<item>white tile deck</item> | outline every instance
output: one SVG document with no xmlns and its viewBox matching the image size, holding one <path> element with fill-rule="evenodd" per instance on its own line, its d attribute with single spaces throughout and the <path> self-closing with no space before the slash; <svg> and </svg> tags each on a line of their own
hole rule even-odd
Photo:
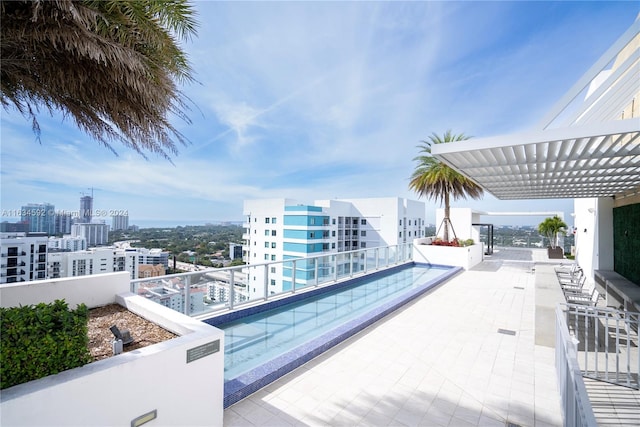
<svg viewBox="0 0 640 427">
<path fill-rule="evenodd" d="M 562 419 L 555 373 L 553 348 L 535 345 L 535 276 L 532 272 L 532 262 L 547 262 L 545 250 L 512 250 L 499 252 L 473 270 L 462 273 L 443 285 L 251 396 L 225 410 L 224 426 L 314 426 L 318 425 L 343 426 L 504 426 L 508 423 L 524 426 L 561 426 Z M 499 333 L 498 329 L 514 331 L 515 335 Z"/>
</svg>

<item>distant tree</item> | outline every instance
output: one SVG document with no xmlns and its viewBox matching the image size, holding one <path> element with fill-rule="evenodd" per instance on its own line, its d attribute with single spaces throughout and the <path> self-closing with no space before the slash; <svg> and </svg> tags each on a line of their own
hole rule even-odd
<svg viewBox="0 0 640 427">
<path fill-rule="evenodd" d="M 421 154 L 412 159 L 418 163 L 410 179 L 409 187 L 419 195 L 444 203 L 444 229 L 443 240 L 449 241 L 450 205 L 450 198 L 456 199 L 470 197 L 474 199 L 480 199 L 483 195 L 483 189 L 471 180 L 432 156 L 431 151 L 432 144 L 438 144 L 466 140 L 470 138 L 463 134 L 455 135 L 449 130 L 441 137 L 434 133 L 425 141 L 418 145 Z"/>
<path fill-rule="evenodd" d="M 170 123 L 167 116 L 172 113 L 188 121 L 185 113 L 186 105 L 175 83 L 192 80 L 190 67 L 185 54 L 178 45 L 177 39 L 187 39 L 195 33 L 196 23 L 193 9 L 186 0 L 82 0 L 23 0 L 19 1 L 2 1 L 0 5 L 1 33 L 0 49 L 1 61 L 0 76 L 1 102 L 6 110 L 13 106 L 31 121 L 33 130 L 39 140 L 40 128 L 36 114 L 42 106 L 52 114 L 56 110 L 73 119 L 78 127 L 115 153 L 111 143 L 119 142 L 145 156 L 146 151 L 156 153 L 166 158 L 177 153 L 176 143 L 185 144 L 186 140 Z"/>
</svg>

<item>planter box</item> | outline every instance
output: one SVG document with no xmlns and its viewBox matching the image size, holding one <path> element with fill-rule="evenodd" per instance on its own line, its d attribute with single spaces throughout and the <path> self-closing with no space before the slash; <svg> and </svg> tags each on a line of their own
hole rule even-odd
<svg viewBox="0 0 640 427">
<path fill-rule="evenodd" d="M 51 302 L 56 299 L 65 299 L 71 308 L 83 301 L 90 308 L 115 303 L 125 306 L 130 311 L 178 335 L 177 338 L 125 353 L 57 374 L 5 389 L 0 393 L 0 409 L 3 425 L 20 426 L 49 425 L 67 426 L 76 425 L 132 425 L 135 420 L 145 415 L 155 414 L 155 422 L 149 425 L 223 425 L 224 333 L 218 329 L 129 292 L 129 272 L 79 277 L 0 286 L 0 300 L 3 307 Z"/>
<path fill-rule="evenodd" d="M 548 258 L 551 259 L 563 259 L 564 257 L 564 252 L 563 248 L 558 246 L 558 247 L 553 248 L 551 247 L 547 247 L 548 254 Z"/>
<path fill-rule="evenodd" d="M 459 266 L 467 270 L 483 261 L 483 243 L 478 243 L 470 246 L 462 247 L 437 246 L 426 243 L 428 238 L 424 239 L 415 239 L 413 247 L 413 256 L 415 262 L 453 266 Z"/>
</svg>

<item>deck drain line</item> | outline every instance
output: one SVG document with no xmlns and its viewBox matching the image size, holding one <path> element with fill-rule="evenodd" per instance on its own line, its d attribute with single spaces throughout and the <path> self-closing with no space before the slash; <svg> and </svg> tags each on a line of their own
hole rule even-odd
<svg viewBox="0 0 640 427">
<path fill-rule="evenodd" d="M 512 330 L 504 329 L 499 328 L 501 329 L 498 329 L 498 333 L 515 336 L 516 335 L 516 331 Z"/>
</svg>

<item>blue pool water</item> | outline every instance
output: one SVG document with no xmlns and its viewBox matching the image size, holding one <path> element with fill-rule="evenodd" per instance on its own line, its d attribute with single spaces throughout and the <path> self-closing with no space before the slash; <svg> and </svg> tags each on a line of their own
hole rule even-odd
<svg viewBox="0 0 640 427">
<path fill-rule="evenodd" d="M 283 305 L 225 323 L 213 320 L 206 321 L 225 331 L 225 407 L 281 376 L 358 331 L 458 272 L 459 268 L 423 265 L 410 265 L 369 276 L 341 285 L 334 285 L 332 290 L 319 289 L 311 296 L 296 295 L 298 301 Z M 228 401 L 228 395 L 236 393 L 236 397 Z"/>
</svg>

